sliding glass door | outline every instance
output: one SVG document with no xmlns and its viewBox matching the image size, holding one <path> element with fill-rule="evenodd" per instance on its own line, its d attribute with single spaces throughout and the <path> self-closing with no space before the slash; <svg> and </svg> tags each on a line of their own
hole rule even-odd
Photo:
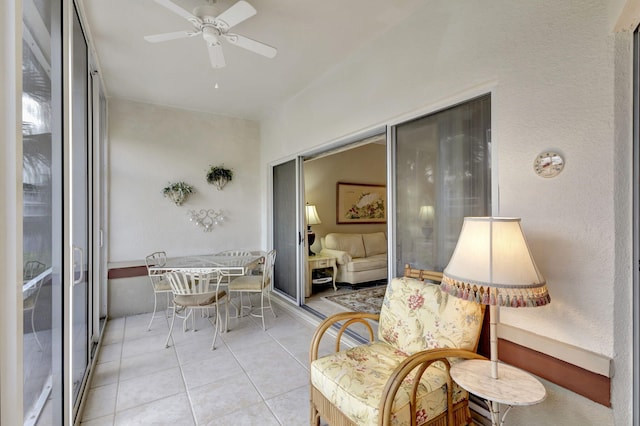
<svg viewBox="0 0 640 426">
<path fill-rule="evenodd" d="M 299 224 L 298 214 L 299 194 L 300 188 L 298 175 L 299 171 L 299 161 L 295 159 L 273 167 L 273 245 L 277 252 L 277 257 L 274 272 L 274 288 L 299 303 L 298 280 L 298 270 L 297 266 L 299 262 L 300 247 L 305 241 Z"/>
<path fill-rule="evenodd" d="M 55 425 L 63 423 L 62 402 L 62 322 L 63 314 L 62 291 L 62 206 L 63 180 L 61 92 L 61 1 L 36 2 L 25 0 L 23 4 L 22 110 L 23 162 L 23 280 L 21 284 L 23 299 L 23 415 L 25 424 Z"/>
<path fill-rule="evenodd" d="M 490 214 L 491 202 L 490 140 L 491 112 L 490 96 L 487 95 L 464 103 L 396 126 L 395 157 L 396 182 L 395 189 L 396 224 L 395 229 L 395 271 L 400 274 L 407 262 L 415 267 L 442 271 L 447 264 L 454 248 L 465 216 L 485 216 Z"/>
</svg>

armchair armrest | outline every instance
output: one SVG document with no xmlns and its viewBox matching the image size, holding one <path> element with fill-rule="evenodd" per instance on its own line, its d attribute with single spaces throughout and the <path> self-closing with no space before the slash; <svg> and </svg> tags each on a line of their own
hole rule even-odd
<svg viewBox="0 0 640 426">
<path fill-rule="evenodd" d="M 337 353 L 340 349 L 341 338 L 343 334 L 352 324 L 359 323 L 364 324 L 367 328 L 369 332 L 369 337 L 370 341 L 374 341 L 374 332 L 367 320 L 379 321 L 379 314 L 375 314 L 360 312 L 343 312 L 334 314 L 328 317 L 321 323 L 317 327 L 312 338 L 309 356 L 310 356 L 310 363 L 314 361 L 318 358 L 318 352 L 320 343 L 327 330 L 340 321 L 345 321 L 340 327 L 336 337 L 336 345 L 335 349 Z"/>
<path fill-rule="evenodd" d="M 348 252 L 334 249 L 322 248 L 320 253 L 323 255 L 332 257 L 336 258 L 337 264 L 343 265 L 348 263 L 352 260 L 352 256 Z"/>
<path fill-rule="evenodd" d="M 486 359 L 486 358 L 474 352 L 462 349 L 451 349 L 444 348 L 440 349 L 432 349 L 418 352 L 408 357 L 399 365 L 398 365 L 389 378 L 382 394 L 383 396 L 379 406 L 379 418 L 383 426 L 391 426 L 391 420 L 393 404 L 397 393 L 408 374 L 417 369 L 416 375 L 413 381 L 412 392 L 410 396 L 410 406 L 416 407 L 416 397 L 421 378 L 423 374 L 430 365 L 437 361 L 443 362 L 446 367 L 447 377 L 447 424 L 450 425 L 454 424 L 453 413 L 453 382 L 449 373 L 451 365 L 448 358 L 479 359 Z M 415 425 L 416 417 L 412 417 L 412 425 Z"/>
</svg>

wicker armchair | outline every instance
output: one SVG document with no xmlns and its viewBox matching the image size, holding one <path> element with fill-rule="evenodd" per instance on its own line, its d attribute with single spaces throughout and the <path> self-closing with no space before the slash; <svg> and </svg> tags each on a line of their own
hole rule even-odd
<svg viewBox="0 0 640 426">
<path fill-rule="evenodd" d="M 453 383 L 449 373 L 450 365 L 461 359 L 484 358 L 475 353 L 481 331 L 484 313 L 484 306 L 446 295 L 441 292 L 436 282 L 443 276 L 439 272 L 411 269 L 407 264 L 404 277 L 393 279 L 388 285 L 380 315 L 350 312 L 333 315 L 319 325 L 311 342 L 310 355 L 310 379 L 311 425 L 320 425 L 320 417 L 331 426 L 354 425 L 465 425 L 471 423 L 467 392 Z M 345 330 L 354 323 L 366 324 L 370 335 L 370 343 L 340 351 L 340 340 Z M 325 332 L 337 324 L 336 353 L 318 358 L 319 345 Z M 368 321 L 378 321 L 378 339 L 374 341 L 374 333 Z"/>
</svg>

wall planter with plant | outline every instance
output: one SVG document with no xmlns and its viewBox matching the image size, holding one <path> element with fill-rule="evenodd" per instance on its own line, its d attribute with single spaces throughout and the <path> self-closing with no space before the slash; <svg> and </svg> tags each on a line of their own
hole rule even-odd
<svg viewBox="0 0 640 426">
<path fill-rule="evenodd" d="M 171 200 L 176 205 L 180 206 L 188 199 L 189 195 L 195 192 L 192 186 L 182 181 L 178 182 L 170 183 L 163 189 L 163 195 Z"/>
<path fill-rule="evenodd" d="M 232 180 L 233 176 L 233 171 L 222 166 L 211 166 L 206 175 L 206 179 L 209 184 L 213 184 L 218 190 L 222 190 L 225 185 Z"/>
</svg>

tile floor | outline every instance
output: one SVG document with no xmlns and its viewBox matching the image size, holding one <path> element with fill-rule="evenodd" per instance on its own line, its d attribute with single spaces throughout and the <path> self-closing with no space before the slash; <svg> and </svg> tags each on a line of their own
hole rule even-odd
<svg viewBox="0 0 640 426">
<path fill-rule="evenodd" d="M 309 425 L 308 350 L 315 325 L 289 309 L 274 303 L 277 319 L 267 312 L 267 330 L 263 332 L 259 318 L 249 316 L 229 320 L 229 332 L 218 336 L 215 351 L 210 350 L 213 328 L 208 318 L 197 318 L 197 331 L 182 332 L 182 321 L 177 319 L 169 349 L 164 347 L 168 332 L 168 320 L 161 315 L 154 320 L 151 331 L 147 331 L 150 313 L 111 320 L 107 323 L 102 345 L 82 416 L 82 425 L 259 425 Z M 332 338 L 322 342 L 321 353 L 329 353 L 335 343 Z"/>
</svg>

